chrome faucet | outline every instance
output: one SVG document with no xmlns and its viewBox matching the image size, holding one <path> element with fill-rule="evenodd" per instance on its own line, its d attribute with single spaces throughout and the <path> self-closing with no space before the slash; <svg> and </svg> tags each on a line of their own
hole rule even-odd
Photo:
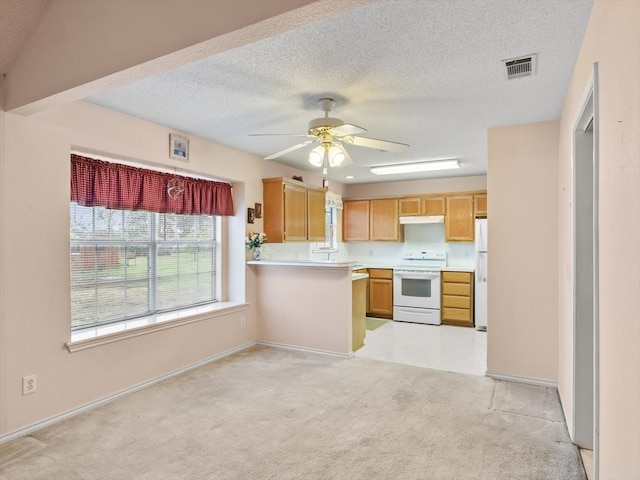
<svg viewBox="0 0 640 480">
<path fill-rule="evenodd" d="M 331 260 L 330 256 L 331 258 L 332 253 L 336 253 L 332 251 L 329 251 L 327 255 L 327 261 L 330 261 Z"/>
</svg>

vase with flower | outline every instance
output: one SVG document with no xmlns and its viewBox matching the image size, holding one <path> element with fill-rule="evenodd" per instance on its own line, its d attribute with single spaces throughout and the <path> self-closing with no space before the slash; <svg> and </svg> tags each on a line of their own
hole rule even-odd
<svg viewBox="0 0 640 480">
<path fill-rule="evenodd" d="M 245 240 L 246 248 L 252 251 L 252 255 L 254 260 L 260 260 L 261 256 L 261 248 L 263 244 L 267 242 L 266 234 L 258 232 L 249 232 Z"/>
</svg>

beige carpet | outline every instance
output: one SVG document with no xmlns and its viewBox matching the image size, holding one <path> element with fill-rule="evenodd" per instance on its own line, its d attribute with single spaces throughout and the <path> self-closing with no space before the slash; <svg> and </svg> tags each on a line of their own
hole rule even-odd
<svg viewBox="0 0 640 480">
<path fill-rule="evenodd" d="M 438 371 L 359 358 L 345 359 L 272 348 L 256 347 L 192 371 L 0 446 L 4 461 L 0 467 L 1 480 L 199 479 L 457 479 L 551 479 L 586 479 L 577 448 L 570 443 L 555 390 L 494 381 L 488 378 Z"/>
</svg>

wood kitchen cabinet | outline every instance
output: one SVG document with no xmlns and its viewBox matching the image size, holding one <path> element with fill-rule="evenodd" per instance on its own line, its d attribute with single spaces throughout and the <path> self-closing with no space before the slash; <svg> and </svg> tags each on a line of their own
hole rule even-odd
<svg viewBox="0 0 640 480">
<path fill-rule="evenodd" d="M 430 196 L 422 198 L 422 215 L 445 215 L 446 209 L 446 204 L 444 196 Z"/>
<path fill-rule="evenodd" d="M 343 218 L 343 242 L 358 241 L 392 241 L 397 242 L 402 240 L 402 233 L 399 222 L 398 199 L 354 200 L 344 201 Z"/>
<path fill-rule="evenodd" d="M 292 179 L 279 177 L 263 179 L 263 216 L 264 230 L 269 243 L 314 241 L 325 241 L 325 193 L 324 189 L 313 187 Z"/>
<path fill-rule="evenodd" d="M 473 272 L 447 271 L 441 271 L 441 316 L 442 324 L 472 327 L 474 326 L 473 313 L 474 309 L 473 300 Z"/>
<path fill-rule="evenodd" d="M 458 241 L 474 241 L 474 196 L 470 194 L 468 195 L 462 195 L 446 196 L 445 231 L 445 242 Z"/>
<path fill-rule="evenodd" d="M 438 215 L 445 215 L 445 196 L 417 196 L 415 197 L 407 197 L 399 199 L 399 216 L 405 216 Z"/>
<path fill-rule="evenodd" d="M 320 189 L 313 189 L 307 188 L 307 239 L 310 241 L 324 242 L 326 239 L 325 235 L 326 221 L 326 206 L 325 191 Z"/>
<path fill-rule="evenodd" d="M 370 241 L 400 241 L 401 239 L 398 209 L 398 199 L 377 199 L 375 200 L 370 200 Z"/>
<path fill-rule="evenodd" d="M 369 241 L 369 229 L 370 207 L 369 200 L 352 200 L 343 202 L 343 242 L 356 241 Z"/>
<path fill-rule="evenodd" d="M 475 194 L 474 197 L 474 214 L 476 218 L 487 218 L 487 194 Z"/>
<path fill-rule="evenodd" d="M 369 276 L 369 295 L 368 314 L 372 316 L 386 318 L 393 318 L 393 269 L 381 269 L 371 268 L 368 270 Z"/>
<path fill-rule="evenodd" d="M 399 202 L 399 216 L 415 216 L 422 215 L 422 197 L 408 197 L 406 198 L 400 198 L 398 202 Z"/>
</svg>

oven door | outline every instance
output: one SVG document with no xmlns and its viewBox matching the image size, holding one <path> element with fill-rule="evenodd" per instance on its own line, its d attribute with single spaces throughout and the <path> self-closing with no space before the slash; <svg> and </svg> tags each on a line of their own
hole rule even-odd
<svg viewBox="0 0 640 480">
<path fill-rule="evenodd" d="M 440 309 L 440 271 L 411 272 L 398 270 L 394 272 L 394 306 L 409 307 L 431 309 Z"/>
</svg>

